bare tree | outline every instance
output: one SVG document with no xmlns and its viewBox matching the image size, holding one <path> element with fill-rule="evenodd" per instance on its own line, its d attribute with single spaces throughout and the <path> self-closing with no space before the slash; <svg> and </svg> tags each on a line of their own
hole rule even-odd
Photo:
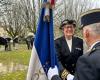
<svg viewBox="0 0 100 80">
<path fill-rule="evenodd" d="M 5 8 L 5 13 L 4 11 L 5 15 L 3 17 L 3 27 L 6 32 L 7 30 L 7 32 L 12 38 L 16 38 L 15 37 L 20 35 L 24 28 L 22 24 L 23 24 L 21 15 L 18 14 L 21 14 L 20 9 L 21 11 L 21 6 L 16 3 L 13 3 L 9 6 L 6 5 Z M 9 3 L 11 2 L 9 1 L 8 1 Z"/>
<path fill-rule="evenodd" d="M 34 7 L 32 9 L 32 5 L 30 1 L 28 0 L 19 0 L 15 1 L 13 0 L 9 1 L 11 0 L 6 0 L 5 4 L 6 2 L 11 4 L 9 6 L 8 4 L 6 5 L 1 6 L 5 9 L 3 9 L 4 11 L 2 18 L 3 22 L 3 27 L 5 31 L 7 31 L 8 34 L 13 38 L 17 36 L 20 36 L 25 34 L 26 36 L 27 32 L 30 32 L 35 33 L 36 31 L 36 22 L 37 18 L 35 6 L 34 4 L 36 3 L 34 1 L 33 4 Z M 4 3 L 3 1 L 2 4 Z"/>
<path fill-rule="evenodd" d="M 36 0 L 38 1 L 34 0 L 0 0 L 0 5 L 2 9 L 0 9 L 0 15 L 2 16 L 3 24 L 3 28 L 7 31 L 9 35 L 13 37 L 21 35 L 27 35 L 28 32 L 31 32 L 35 34 L 36 32 L 37 22 L 39 18 L 41 6 L 42 6 L 42 0 Z M 57 0 L 54 11 L 54 26 L 60 26 L 61 21 L 65 19 L 75 19 L 77 21 L 77 25 L 78 27 L 80 23 L 79 22 L 79 17 L 80 13 L 89 9 L 92 8 L 93 4 L 92 5 L 90 0 Z M 56 27 L 55 30 L 55 37 L 56 35 L 57 34 L 59 34 L 59 31 Z M 57 30 L 57 33 L 56 32 Z"/>
<path fill-rule="evenodd" d="M 91 1 L 89 0 L 62 0 L 58 1 L 58 2 L 56 5 L 54 18 L 55 22 L 55 26 L 60 26 L 61 21 L 65 19 L 72 19 L 76 20 L 77 24 L 77 26 L 80 26 L 79 17 L 80 19 L 80 14 L 85 11 L 92 8 L 94 7 L 92 6 L 96 7 L 96 5 L 91 3 Z M 56 27 L 55 31 L 55 35 L 60 34 L 57 32 L 60 32 Z M 78 30 L 77 33 L 79 33 L 79 30 L 77 29 Z M 61 1 L 61 4 L 58 3 L 60 3 Z"/>
</svg>

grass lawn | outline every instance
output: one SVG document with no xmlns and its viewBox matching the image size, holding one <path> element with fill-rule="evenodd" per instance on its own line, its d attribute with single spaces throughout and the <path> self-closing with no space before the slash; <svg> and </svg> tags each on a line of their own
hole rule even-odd
<svg viewBox="0 0 100 80">
<path fill-rule="evenodd" d="M 20 45 L 20 46 L 18 50 L 6 51 L 0 51 L 0 63 L 2 63 L 6 65 L 9 65 L 11 62 L 19 64 L 28 66 L 30 57 L 31 55 L 31 50 L 28 50 L 25 45 Z M 18 71 L 19 70 L 16 71 L 11 73 L 1 74 L 0 75 L 0 80 L 25 80 L 26 76 L 26 72 L 27 74 L 26 70 Z"/>
<path fill-rule="evenodd" d="M 28 72 L 24 71 L 17 71 L 15 72 L 2 75 L 0 75 L 0 80 L 25 80 L 26 78 L 26 73 Z"/>
<path fill-rule="evenodd" d="M 31 53 L 31 50 L 27 50 L 24 46 L 25 45 L 21 45 L 21 46 L 18 50 L 6 51 L 0 51 L 0 63 L 2 63 L 7 64 L 12 62 L 21 64 L 26 65 L 28 65 Z"/>
</svg>

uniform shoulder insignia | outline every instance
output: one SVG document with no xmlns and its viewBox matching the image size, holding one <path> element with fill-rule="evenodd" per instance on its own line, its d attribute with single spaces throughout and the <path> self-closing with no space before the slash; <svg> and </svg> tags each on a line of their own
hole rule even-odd
<svg viewBox="0 0 100 80">
<path fill-rule="evenodd" d="M 61 78 L 64 80 L 65 80 L 68 74 L 69 74 L 69 70 L 68 72 L 65 68 L 61 74 Z"/>
</svg>

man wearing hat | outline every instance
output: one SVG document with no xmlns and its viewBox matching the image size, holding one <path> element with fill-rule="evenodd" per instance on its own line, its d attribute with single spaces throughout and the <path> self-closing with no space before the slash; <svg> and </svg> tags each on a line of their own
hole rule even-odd
<svg viewBox="0 0 100 80">
<path fill-rule="evenodd" d="M 68 20 L 64 20 L 61 24 L 60 28 L 63 32 L 64 35 L 61 37 L 55 40 L 55 45 L 58 58 L 59 62 L 59 67 L 60 65 L 59 71 L 60 69 L 60 74 L 61 78 L 65 79 L 67 74 L 66 75 L 66 70 L 67 70 L 72 74 L 74 74 L 77 60 L 79 57 L 80 56 L 83 54 L 83 40 L 79 38 L 74 36 L 75 29 L 76 25 L 76 21 L 74 20 L 70 20 L 66 19 Z"/>
<path fill-rule="evenodd" d="M 86 12 L 81 15 L 81 22 L 82 26 L 81 28 L 83 33 L 83 37 L 85 41 L 89 48 L 89 49 L 86 54 L 85 54 L 78 59 L 75 73 L 74 78 L 72 79 L 71 78 L 72 75 L 73 78 L 72 74 L 70 77 L 70 79 L 68 76 L 70 75 L 68 72 L 67 75 L 67 80 L 70 80 L 100 80 L 100 8 L 98 9 L 96 9 L 90 10 Z M 52 69 L 51 67 L 48 72 L 48 78 L 51 80 L 60 80 L 60 79 L 57 75 L 59 74 L 57 73 L 55 75 L 53 75 L 53 77 L 49 76 L 50 74 L 51 76 L 50 72 L 54 72 L 51 70 L 55 70 L 57 72 L 57 68 L 56 67 Z"/>
</svg>

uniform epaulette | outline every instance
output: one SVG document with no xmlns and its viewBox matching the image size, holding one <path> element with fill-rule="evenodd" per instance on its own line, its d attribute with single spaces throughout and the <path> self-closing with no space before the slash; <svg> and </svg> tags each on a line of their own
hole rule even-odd
<svg viewBox="0 0 100 80">
<path fill-rule="evenodd" d="M 68 74 L 69 74 L 69 70 L 68 72 L 65 68 L 61 74 L 61 78 L 64 80 L 66 79 Z"/>
</svg>

